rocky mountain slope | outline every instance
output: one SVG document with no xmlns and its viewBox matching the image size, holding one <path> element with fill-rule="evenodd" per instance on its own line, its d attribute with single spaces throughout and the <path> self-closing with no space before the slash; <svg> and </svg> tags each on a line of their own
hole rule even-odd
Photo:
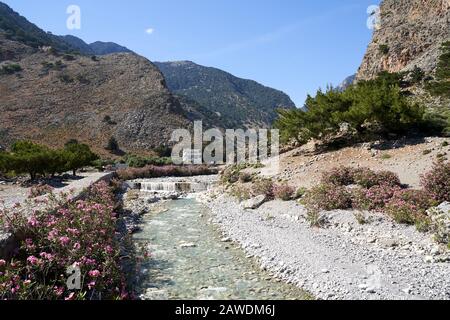
<svg viewBox="0 0 450 320">
<path fill-rule="evenodd" d="M 41 46 L 50 46 L 57 50 L 68 52 L 70 51 L 77 52 L 88 55 L 103 55 L 113 53 L 132 52 L 128 49 L 112 42 L 95 42 L 91 44 L 87 44 L 83 40 L 71 35 L 63 36 L 58 36 L 44 31 L 35 25 L 29 22 L 26 18 L 21 16 L 4 3 L 0 2 L 0 29 L 8 39 L 21 42 L 31 47 L 37 48 Z"/>
<path fill-rule="evenodd" d="M 63 145 L 68 139 L 77 139 L 90 145 L 101 154 L 107 153 L 104 148 L 110 138 L 115 137 L 124 151 L 142 153 L 167 143 L 174 129 L 191 127 L 194 120 L 203 120 L 207 126 L 217 125 L 218 117 L 214 113 L 187 99 L 178 99 L 167 89 L 163 75 L 151 62 L 114 43 L 97 42 L 89 45 L 79 38 L 72 36 L 56 36 L 45 32 L 19 15 L 6 5 L 0 2 L 0 112 L 2 120 L 0 124 L 0 145 L 7 146 L 19 139 L 28 139 L 55 147 Z"/>
<path fill-rule="evenodd" d="M 0 144 L 8 144 L 19 138 L 25 138 L 55 146 L 63 144 L 69 139 L 75 138 L 88 143 L 98 150 L 102 150 L 110 137 L 114 136 L 125 150 L 130 151 L 148 150 L 163 143 L 167 142 L 173 129 L 188 127 L 190 124 L 179 102 L 167 89 L 163 77 L 157 68 L 146 59 L 134 54 L 114 54 L 93 59 L 85 56 L 70 56 L 69 60 L 45 51 L 40 50 L 20 57 L 14 63 L 22 69 L 13 74 L 0 74 L 0 111 L 2 115 L 2 121 L 0 125 Z M 1 46 L 13 52 L 16 46 L 25 47 L 12 41 L 1 39 Z"/>
<path fill-rule="evenodd" d="M 450 0 L 384 0 L 381 5 L 381 24 L 379 29 L 374 32 L 373 39 L 368 48 L 366 54 L 357 74 L 357 80 L 375 78 L 380 71 L 396 72 L 413 70 L 416 66 L 421 69 L 427 74 L 431 74 L 436 68 L 441 51 L 441 44 L 450 39 Z"/>
<path fill-rule="evenodd" d="M 155 63 L 160 69 L 166 78 L 167 84 L 170 90 L 177 95 L 184 96 L 196 102 L 205 108 L 215 113 L 220 118 L 223 125 L 231 128 L 250 127 L 259 126 L 267 127 L 271 125 L 277 116 L 276 110 L 279 108 L 293 108 L 296 106 L 287 95 L 280 91 L 266 87 L 254 81 L 241 79 L 219 69 L 201 66 L 189 61 Z"/>
</svg>

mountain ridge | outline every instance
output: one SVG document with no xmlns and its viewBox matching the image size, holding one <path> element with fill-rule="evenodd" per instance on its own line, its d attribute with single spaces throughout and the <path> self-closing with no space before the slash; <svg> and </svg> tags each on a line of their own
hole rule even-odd
<svg viewBox="0 0 450 320">
<path fill-rule="evenodd" d="M 223 124 L 229 127 L 253 127 L 257 126 L 270 127 L 277 115 L 275 111 L 279 108 L 295 108 L 295 104 L 284 92 L 265 86 L 253 80 L 243 79 L 235 76 L 230 73 L 217 68 L 203 66 L 187 60 L 180 61 L 154 62 L 164 75 L 169 89 L 174 94 L 186 97 L 197 102 L 202 106 L 215 113 L 220 117 L 227 117 Z"/>
</svg>

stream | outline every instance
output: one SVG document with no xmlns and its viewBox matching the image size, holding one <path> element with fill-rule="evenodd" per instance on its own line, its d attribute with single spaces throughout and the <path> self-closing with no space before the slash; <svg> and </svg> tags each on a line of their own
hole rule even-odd
<svg viewBox="0 0 450 320">
<path fill-rule="evenodd" d="M 220 238 L 220 234 L 208 221 L 208 214 L 207 209 L 193 198 L 187 198 L 178 200 L 172 200 L 164 203 L 160 213 L 145 215 L 142 230 L 134 235 L 134 240 L 139 244 L 146 244 L 152 256 L 142 264 L 140 272 L 140 290 L 142 299 L 157 300 L 207 300 L 211 299 L 260 300 L 275 300 L 306 299 L 304 292 L 295 286 L 280 282 L 274 279 L 268 274 L 260 270 L 253 259 L 245 256 L 244 252 L 232 243 Z"/>
</svg>

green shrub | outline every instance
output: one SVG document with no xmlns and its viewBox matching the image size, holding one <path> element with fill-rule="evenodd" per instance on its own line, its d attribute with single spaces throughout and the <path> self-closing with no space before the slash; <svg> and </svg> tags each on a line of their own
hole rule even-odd
<svg viewBox="0 0 450 320">
<path fill-rule="evenodd" d="M 450 163 L 446 163 L 439 161 L 434 164 L 431 171 L 422 176 L 421 183 L 425 191 L 429 193 L 435 200 L 441 202 L 450 201 Z"/>
<path fill-rule="evenodd" d="M 124 163 L 133 168 L 142 168 L 148 165 L 152 165 L 159 166 L 169 165 L 173 164 L 171 158 L 150 157 L 146 157 L 130 154 L 132 155 L 126 155 L 123 159 Z"/>
<path fill-rule="evenodd" d="M 420 68 L 416 66 L 415 66 L 413 70 L 410 73 L 411 82 L 416 84 L 422 82 L 423 79 L 424 81 L 425 76 L 425 72 Z"/>
<path fill-rule="evenodd" d="M 5 64 L 7 65 L 3 65 L 0 69 L 0 75 L 5 74 L 5 75 L 9 75 L 22 71 L 22 67 L 20 65 L 16 64 Z"/>
<path fill-rule="evenodd" d="M 115 137 L 110 137 L 105 148 L 107 150 L 113 153 L 117 153 L 121 151 L 120 150 L 119 144 Z"/>
<path fill-rule="evenodd" d="M 233 197 L 235 197 L 241 202 L 247 200 L 251 198 L 251 194 L 250 190 L 246 187 L 241 185 L 233 185 L 230 193 Z"/>
<path fill-rule="evenodd" d="M 275 124 L 276 128 L 280 130 L 280 137 L 284 143 L 294 138 L 302 145 L 313 139 L 319 139 L 331 142 L 337 137 L 343 123 L 348 124 L 355 133 L 352 139 L 357 140 L 370 135 L 384 133 L 403 133 L 409 130 L 423 126 L 424 107 L 410 102 L 407 98 L 407 94 L 401 90 L 401 76 L 397 74 L 382 73 L 376 80 L 362 81 L 349 87 L 343 92 L 329 87 L 326 92 L 318 91 L 315 97 L 308 96 L 305 105 L 306 111 L 298 109 L 290 110 L 280 110 L 278 119 Z"/>
<path fill-rule="evenodd" d="M 446 98 L 450 98 L 450 41 L 448 41 L 443 43 L 442 48 L 442 55 L 440 56 L 438 65 L 436 71 L 435 77 L 437 81 L 431 81 L 427 83 L 426 88 L 430 93 L 437 96 L 441 96 Z"/>
<path fill-rule="evenodd" d="M 74 80 L 70 75 L 66 74 L 62 74 L 58 76 L 59 80 L 64 83 L 67 84 L 73 83 L 74 81 Z"/>
<path fill-rule="evenodd" d="M 274 199 L 274 183 L 269 179 L 258 179 L 253 185 L 252 195 L 255 196 L 261 195 L 265 195 L 268 199 Z"/>
<path fill-rule="evenodd" d="M 320 209 L 329 211 L 339 209 L 347 209 L 351 208 L 352 201 L 351 200 L 351 194 L 347 191 L 345 187 L 328 184 L 322 184 L 315 187 L 308 191 L 302 200 L 302 202 L 305 206 L 311 210 L 315 210 Z"/>
<path fill-rule="evenodd" d="M 63 149 L 53 149 L 27 141 L 18 141 L 12 145 L 10 153 L 0 153 L 0 172 L 6 173 L 9 172 L 15 172 L 15 174 L 23 174 L 28 173 L 33 181 L 38 174 L 45 175 L 54 175 L 57 173 L 62 173 L 68 170 L 72 170 L 75 174 L 78 169 L 91 164 L 93 160 L 97 159 L 97 156 L 92 152 L 88 146 L 76 143 L 70 143 Z"/>
<path fill-rule="evenodd" d="M 294 199 L 300 199 L 304 197 L 308 190 L 304 187 L 299 187 L 301 188 L 298 188 L 296 192 L 294 197 L 296 198 Z"/>
<path fill-rule="evenodd" d="M 379 45 L 378 49 L 380 53 L 381 52 L 383 55 L 387 55 L 388 54 L 390 50 L 388 46 L 389 45 L 384 44 L 380 44 L 382 45 Z"/>
<path fill-rule="evenodd" d="M 90 165 L 99 158 L 96 154 L 91 151 L 88 145 L 84 144 L 74 143 L 70 143 L 65 145 L 64 151 L 64 156 L 66 160 L 66 167 L 68 170 L 72 170 L 73 175 L 76 176 L 76 171 L 83 167 Z"/>
</svg>

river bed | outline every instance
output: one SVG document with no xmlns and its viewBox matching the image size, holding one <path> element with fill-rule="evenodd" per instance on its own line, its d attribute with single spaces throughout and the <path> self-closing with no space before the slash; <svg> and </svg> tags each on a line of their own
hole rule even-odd
<svg viewBox="0 0 450 320">
<path fill-rule="evenodd" d="M 253 259 L 245 256 L 242 250 L 231 243 L 226 239 L 221 239 L 218 231 L 209 223 L 207 209 L 193 198 L 167 201 L 159 214 L 149 214 L 144 217 L 141 231 L 135 234 L 134 238 L 137 243 L 146 244 L 152 257 L 142 264 L 140 272 L 140 290 L 142 299 L 159 300 L 176 300 L 180 299 L 197 300 L 222 299 L 251 300 L 275 300 L 304 299 L 308 296 L 297 287 L 275 280 L 268 274 L 260 270 Z"/>
</svg>

